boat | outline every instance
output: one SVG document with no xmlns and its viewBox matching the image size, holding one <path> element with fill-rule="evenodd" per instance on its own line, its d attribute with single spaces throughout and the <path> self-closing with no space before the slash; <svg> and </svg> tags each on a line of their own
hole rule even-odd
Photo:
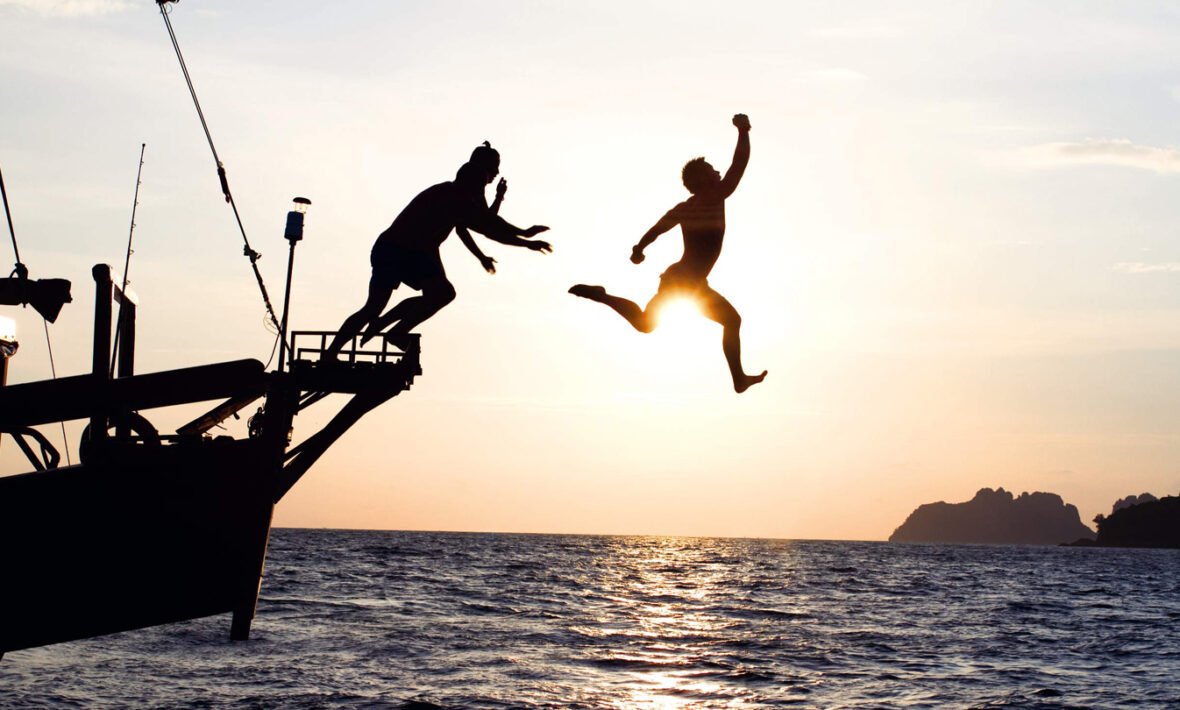
<svg viewBox="0 0 1180 710">
<path fill-rule="evenodd" d="M 168 17 L 169 0 L 156 0 L 214 156 L 225 201 L 232 207 L 276 337 L 278 357 L 274 370 L 251 358 L 150 373 L 135 372 L 136 300 L 127 287 L 127 264 L 118 283 L 107 264 L 94 265 L 95 307 L 91 371 L 85 374 L 6 386 L 8 358 L 16 351 L 15 337 L 0 340 L 0 438 L 13 440 L 3 454 L 23 453 L 33 470 L 0 478 L 0 655 L 6 652 L 230 612 L 230 639 L 247 640 L 256 610 L 275 505 L 352 425 L 374 408 L 409 389 L 420 372 L 420 340 L 415 335 L 400 349 L 381 340 L 366 351 L 355 336 L 339 353 L 323 357 L 334 331 L 288 331 L 288 316 L 295 249 L 303 234 L 303 213 L 311 201 L 296 197 L 284 234 L 290 245 L 282 319 L 276 317 L 248 240 Z M 62 279 L 30 280 L 12 233 L 17 266 L 10 278 L 0 280 L 0 305 L 31 305 L 51 323 L 70 298 L 71 283 Z M 296 416 L 332 394 L 350 395 L 344 406 L 320 429 L 292 447 Z M 85 419 L 77 462 L 62 466 L 60 452 L 36 426 Z M 162 433 L 149 420 L 161 408 L 210 402 L 208 412 L 172 432 Z M 221 422 L 260 402 L 241 438 L 215 434 Z"/>
<path fill-rule="evenodd" d="M 421 372 L 419 340 L 398 351 L 382 341 L 380 348 L 366 351 L 353 342 L 342 352 L 343 360 L 318 361 L 334 333 L 323 331 L 292 332 L 282 343 L 291 356 L 269 372 L 259 360 L 245 359 L 145 374 L 134 373 L 135 304 L 112 282 L 110 266 L 97 264 L 92 271 L 96 290 L 92 371 L 88 374 L 0 387 L 0 432 L 15 439 L 34 470 L 0 478 L 0 535 L 6 542 L 0 550 L 0 653 L 223 613 L 232 613 L 230 639 L 247 639 L 255 612 L 275 505 L 345 431 L 372 409 L 409 388 Z M 334 392 L 352 395 L 332 420 L 298 446 L 290 446 L 296 415 Z M 88 420 L 79 447 L 79 464 L 60 466 L 60 455 L 36 426 L 79 419 Z M 145 414 L 162 407 L 221 400 L 204 415 L 168 434 L 159 433 Z M 217 425 L 261 399 L 245 438 L 210 435 Z M 114 301 L 120 302 L 118 357 L 112 368 L 112 314 Z"/>
</svg>

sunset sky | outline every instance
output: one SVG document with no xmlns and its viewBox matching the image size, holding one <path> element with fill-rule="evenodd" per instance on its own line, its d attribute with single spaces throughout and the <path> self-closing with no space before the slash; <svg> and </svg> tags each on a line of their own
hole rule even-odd
<svg viewBox="0 0 1180 710">
<path fill-rule="evenodd" d="M 1180 493 L 1180 9 L 1175 3 L 711 2 L 233 2 L 185 0 L 170 15 L 271 295 L 279 306 L 286 264 L 283 218 L 296 194 L 313 201 L 296 259 L 292 317 L 294 329 L 333 329 L 365 299 L 371 243 L 415 193 L 451 177 L 477 143 L 492 141 L 511 187 L 501 212 L 513 224 L 549 224 L 553 255 L 479 241 L 500 269 L 489 277 L 453 237 L 442 250 L 459 298 L 422 328 L 424 373 L 410 390 L 368 416 L 326 455 L 276 510 L 278 526 L 883 539 L 921 502 L 968 500 L 981 486 L 1057 492 L 1089 519 L 1129 493 Z M 123 265 L 140 144 L 147 144 L 130 276 L 140 300 L 138 372 L 250 357 L 266 361 L 273 341 L 237 230 L 158 9 L 153 2 L 0 0 L 0 162 L 22 255 L 33 276 L 70 278 L 75 299 L 50 329 L 59 376 L 89 370 L 95 262 Z M 638 267 L 628 261 L 631 244 L 685 193 L 678 176 L 684 161 L 702 154 L 723 170 L 733 153 L 735 112 L 751 116 L 752 160 L 727 209 L 727 242 L 709 282 L 742 312 L 746 368 L 771 371 L 766 382 L 739 396 L 732 392 L 715 323 L 688 316 L 641 336 L 606 309 L 565 294 L 571 283 L 596 283 L 641 302 L 653 295 L 661 271 L 681 254 L 679 230 L 661 237 Z M 9 382 L 49 376 L 42 321 L 31 311 L 11 310 L 21 345 Z M 316 404 L 295 420 L 297 440 L 328 421 L 343 399 Z M 201 409 L 145 413 L 164 432 Z M 6 440 L 0 473 L 24 472 L 28 464 Z M 80 423 L 70 424 L 69 450 L 75 456 Z"/>
</svg>

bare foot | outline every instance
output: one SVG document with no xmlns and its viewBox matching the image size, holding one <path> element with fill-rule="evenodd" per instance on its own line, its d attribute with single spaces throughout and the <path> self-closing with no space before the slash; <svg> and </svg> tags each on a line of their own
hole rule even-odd
<svg viewBox="0 0 1180 710">
<path fill-rule="evenodd" d="M 743 393 L 750 387 L 763 381 L 769 372 L 765 370 L 760 374 L 755 376 L 753 375 L 742 375 L 741 379 L 734 382 L 734 388 L 737 393 Z"/>
<path fill-rule="evenodd" d="M 606 295 L 605 287 L 599 286 L 595 286 L 583 284 L 579 284 L 568 289 L 569 293 L 579 297 L 586 298 L 590 300 L 601 302 Z"/>
<path fill-rule="evenodd" d="M 377 336 L 381 334 L 379 330 L 369 330 L 363 334 L 359 342 L 360 347 L 363 347 L 368 341 Z"/>
<path fill-rule="evenodd" d="M 399 334 L 391 332 L 387 332 L 383 334 L 383 339 L 392 347 L 403 352 L 407 352 L 411 347 L 417 338 L 416 334 Z"/>
</svg>

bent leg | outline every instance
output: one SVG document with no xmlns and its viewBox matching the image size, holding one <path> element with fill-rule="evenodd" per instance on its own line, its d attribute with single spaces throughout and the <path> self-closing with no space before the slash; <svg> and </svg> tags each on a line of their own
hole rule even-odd
<svg viewBox="0 0 1180 710">
<path fill-rule="evenodd" d="M 604 304 L 611 308 L 626 320 L 637 330 L 644 333 L 650 333 L 657 325 L 655 316 L 661 307 L 666 296 L 658 292 L 648 304 L 646 308 L 641 309 L 639 305 L 634 302 L 624 298 L 608 294 L 603 287 L 580 284 L 570 288 L 568 293 Z"/>
<path fill-rule="evenodd" d="M 360 342 L 362 346 L 370 340 L 395 322 L 403 318 L 406 313 L 414 311 L 414 301 L 420 297 L 415 296 L 404 300 L 400 302 L 384 314 L 368 322 L 363 336 Z"/>
<path fill-rule="evenodd" d="M 337 334 L 323 355 L 323 359 L 335 359 L 345 344 L 360 332 L 361 328 L 371 321 L 379 316 L 392 294 L 393 289 L 371 280 L 367 299 L 361 309 L 349 316 L 339 328 Z"/>
<path fill-rule="evenodd" d="M 399 310 L 399 321 L 385 336 L 386 340 L 397 347 L 406 346 L 405 337 L 415 328 L 454 300 L 456 295 L 454 287 L 443 275 L 422 282 L 422 295 L 404 301 L 387 315 L 388 316 Z"/>
<path fill-rule="evenodd" d="M 700 293 L 700 305 L 703 313 L 710 319 L 723 325 L 723 350 L 732 376 L 735 392 L 742 393 L 753 385 L 762 382 L 768 373 L 764 370 L 760 375 L 745 375 L 741 362 L 741 347 L 740 338 L 741 316 L 733 306 L 720 294 L 713 290 L 707 288 Z"/>
</svg>

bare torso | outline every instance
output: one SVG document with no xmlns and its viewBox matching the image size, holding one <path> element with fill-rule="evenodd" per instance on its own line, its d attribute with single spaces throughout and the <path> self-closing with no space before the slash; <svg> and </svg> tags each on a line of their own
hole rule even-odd
<svg viewBox="0 0 1180 710">
<path fill-rule="evenodd" d="M 706 278 L 719 257 L 725 232 L 724 198 L 719 193 L 695 195 L 674 208 L 682 230 L 684 245 L 683 257 L 668 270 L 685 277 Z"/>
</svg>

